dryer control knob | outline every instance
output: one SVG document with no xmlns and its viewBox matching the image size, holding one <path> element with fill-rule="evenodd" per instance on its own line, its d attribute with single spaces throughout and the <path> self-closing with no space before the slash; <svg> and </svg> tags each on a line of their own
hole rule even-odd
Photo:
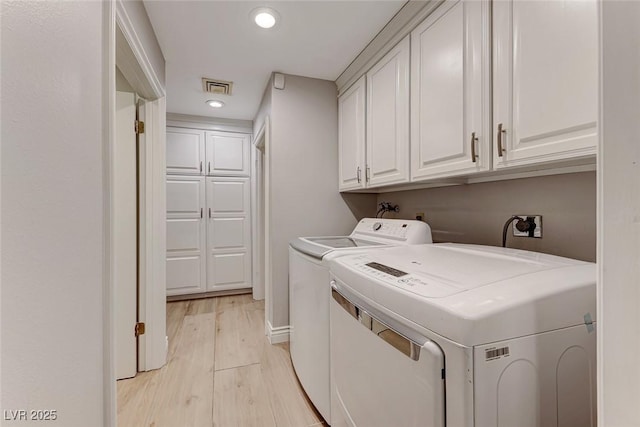
<svg viewBox="0 0 640 427">
<path fill-rule="evenodd" d="M 382 228 L 382 224 L 381 222 L 377 222 L 373 224 L 373 230 L 376 231 L 380 230 Z"/>
</svg>

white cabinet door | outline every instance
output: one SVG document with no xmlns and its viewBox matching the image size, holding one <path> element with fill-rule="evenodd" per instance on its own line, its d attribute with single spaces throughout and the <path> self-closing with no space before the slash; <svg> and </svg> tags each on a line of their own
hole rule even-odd
<svg viewBox="0 0 640 427">
<path fill-rule="evenodd" d="M 247 288 L 252 287 L 251 272 L 250 184 L 249 178 L 226 177 L 213 177 L 206 179 L 207 203 L 207 249 L 208 255 L 207 266 L 207 291 Z"/>
<path fill-rule="evenodd" d="M 338 119 L 339 133 L 338 137 L 339 147 L 339 190 L 343 191 L 364 188 L 365 184 L 364 174 L 365 164 L 365 89 L 366 77 L 363 76 L 340 97 L 338 103 Z"/>
<path fill-rule="evenodd" d="M 205 292 L 206 258 L 206 239 L 204 213 L 205 201 L 205 177 L 176 177 L 169 176 L 167 180 L 167 256 L 166 274 L 167 295 L 176 295 Z"/>
<path fill-rule="evenodd" d="M 248 176 L 250 172 L 250 135 L 224 132 L 211 131 L 206 133 L 206 174 L 220 176 Z"/>
<path fill-rule="evenodd" d="M 409 74 L 410 42 L 408 36 L 379 61 L 367 74 L 367 134 L 366 138 L 367 162 L 366 174 L 369 187 L 407 182 L 409 178 Z"/>
<path fill-rule="evenodd" d="M 490 166 L 490 148 L 491 144 L 489 116 L 489 67 L 490 63 L 489 40 L 489 4 L 483 1 L 459 0 L 443 4 L 411 33 L 411 180 L 417 181 L 429 178 L 453 176 L 489 170 Z"/>
<path fill-rule="evenodd" d="M 597 2 L 593 0 L 577 1 L 512 1 L 493 2 L 493 72 L 494 106 L 493 115 L 495 142 L 494 166 L 499 168 L 590 156 L 595 154 L 597 137 L 598 46 Z"/>
<path fill-rule="evenodd" d="M 204 132 L 199 130 L 172 127 L 168 127 L 166 133 L 166 156 L 167 174 L 194 175 L 201 175 L 203 172 L 203 165 L 205 149 L 204 140 Z"/>
</svg>

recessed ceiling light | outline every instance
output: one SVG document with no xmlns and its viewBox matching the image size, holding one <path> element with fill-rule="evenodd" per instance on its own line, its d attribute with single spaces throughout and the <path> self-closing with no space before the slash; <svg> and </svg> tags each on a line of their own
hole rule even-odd
<svg viewBox="0 0 640 427">
<path fill-rule="evenodd" d="M 252 11 L 250 15 L 252 19 L 259 27 L 267 29 L 274 27 L 278 20 L 279 16 L 277 12 L 273 9 L 264 7 L 260 7 Z"/>
<path fill-rule="evenodd" d="M 214 108 L 220 108 L 224 107 L 225 103 L 219 100 L 209 100 L 205 102 L 211 107 Z"/>
</svg>

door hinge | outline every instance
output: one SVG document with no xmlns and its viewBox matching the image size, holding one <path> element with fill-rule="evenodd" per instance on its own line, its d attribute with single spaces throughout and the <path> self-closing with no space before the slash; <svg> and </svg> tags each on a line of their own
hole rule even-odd
<svg viewBox="0 0 640 427">
<path fill-rule="evenodd" d="M 135 326 L 135 336 L 137 337 L 141 335 L 145 334 L 145 323 L 143 322 L 137 322 Z"/>
<path fill-rule="evenodd" d="M 143 134 L 145 131 L 145 125 L 144 121 L 142 121 L 136 120 L 134 125 L 136 134 Z"/>
</svg>

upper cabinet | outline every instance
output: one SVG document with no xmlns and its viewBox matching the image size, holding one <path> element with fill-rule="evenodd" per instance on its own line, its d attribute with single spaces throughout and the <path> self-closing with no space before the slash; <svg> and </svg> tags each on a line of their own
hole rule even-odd
<svg viewBox="0 0 640 427">
<path fill-rule="evenodd" d="M 167 151 L 166 155 L 167 167 L 167 174 L 176 175 L 246 176 L 250 174 L 250 134 L 216 131 L 204 131 L 196 129 L 173 127 L 167 127 Z"/>
<path fill-rule="evenodd" d="M 495 136 L 494 167 L 499 168 L 570 159 L 595 155 L 597 144 L 598 38 L 597 5 L 594 1 L 493 1 L 493 121 Z"/>
<path fill-rule="evenodd" d="M 339 189 L 343 191 L 408 182 L 409 176 L 409 37 L 407 37 L 379 61 L 369 72 L 350 87 L 338 100 L 339 120 Z"/>
<path fill-rule="evenodd" d="M 364 188 L 365 158 L 365 76 L 363 76 L 340 97 L 338 103 L 338 117 L 339 167 L 339 190 L 343 191 Z"/>
<path fill-rule="evenodd" d="M 490 60 L 487 44 L 489 37 L 489 6 L 487 2 L 461 0 L 444 3 L 411 33 L 411 181 L 485 171 L 490 169 L 490 137 L 489 70 Z"/>
<path fill-rule="evenodd" d="M 409 176 L 409 75 L 410 41 L 408 35 L 367 73 L 367 97 L 366 120 L 367 124 L 366 147 L 366 169 L 365 174 L 368 187 L 408 182 Z"/>
<path fill-rule="evenodd" d="M 206 135 L 206 174 L 220 176 L 247 176 L 250 172 L 250 136 L 246 134 L 239 134 L 226 132 L 208 131 Z"/>
<path fill-rule="evenodd" d="M 598 137 L 597 108 L 598 74 L 598 19 L 597 0 L 566 1 L 470 0 L 448 0 L 432 10 L 418 26 L 401 30 L 409 35 L 369 68 L 368 72 L 339 97 L 340 191 L 354 190 L 456 177 L 490 179 L 516 172 L 535 174 L 538 169 L 556 168 L 560 174 L 563 167 L 594 163 Z"/>
<path fill-rule="evenodd" d="M 201 175 L 203 172 L 203 166 L 205 150 L 204 139 L 204 132 L 199 130 L 173 127 L 167 127 L 166 136 L 166 162 L 168 174 L 193 175 Z"/>
</svg>

